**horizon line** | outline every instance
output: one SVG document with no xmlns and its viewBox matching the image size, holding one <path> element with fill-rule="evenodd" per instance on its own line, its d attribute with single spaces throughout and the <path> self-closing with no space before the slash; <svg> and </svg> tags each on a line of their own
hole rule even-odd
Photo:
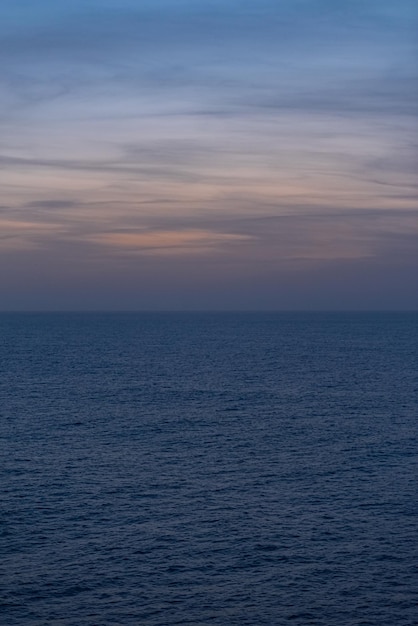
<svg viewBox="0 0 418 626">
<path fill-rule="evenodd" d="M 285 314 L 296 313 L 337 313 L 418 313 L 418 309 L 376 309 L 371 309 L 9 309 L 0 309 L 0 314 L 95 314 L 187 314 L 200 313 L 223 314 L 252 313 L 256 314 L 269 313 Z"/>
</svg>

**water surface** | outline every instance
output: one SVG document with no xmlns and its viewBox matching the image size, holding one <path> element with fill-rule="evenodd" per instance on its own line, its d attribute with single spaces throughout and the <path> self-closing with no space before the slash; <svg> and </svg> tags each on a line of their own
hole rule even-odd
<svg viewBox="0 0 418 626">
<path fill-rule="evenodd" d="M 416 413 L 417 365 L 417 317 L 413 314 L 4 314 L 0 315 L 1 589 L 0 623 L 10 626 L 223 625 L 409 626 L 418 623 L 416 590 L 418 586 L 417 521 L 417 436 Z"/>
</svg>

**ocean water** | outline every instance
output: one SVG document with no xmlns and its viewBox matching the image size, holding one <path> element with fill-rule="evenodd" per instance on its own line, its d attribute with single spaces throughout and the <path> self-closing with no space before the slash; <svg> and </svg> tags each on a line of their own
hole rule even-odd
<svg viewBox="0 0 418 626">
<path fill-rule="evenodd" d="M 222 625 L 410 626 L 418 623 L 417 374 L 417 314 L 269 314 L 142 314 L 0 314 L 0 410 L 1 494 L 0 623 L 5 626 Z"/>
</svg>

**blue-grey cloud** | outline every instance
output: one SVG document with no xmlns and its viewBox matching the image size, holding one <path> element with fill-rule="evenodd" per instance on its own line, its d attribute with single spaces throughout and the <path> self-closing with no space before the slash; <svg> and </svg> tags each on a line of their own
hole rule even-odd
<svg viewBox="0 0 418 626">
<path fill-rule="evenodd" d="M 50 20 L 21 20 L 15 29 L 8 29 L 6 24 L 0 44 L 0 51 L 8 63 L 5 79 L 11 89 L 20 92 L 23 97 L 40 98 L 62 94 L 71 89 L 87 89 L 104 81 L 146 88 L 174 89 L 199 84 L 216 86 L 221 93 L 225 83 L 235 85 L 277 80 L 291 87 L 292 79 L 300 83 L 313 78 L 327 80 L 361 72 L 364 61 L 363 50 L 368 49 L 369 59 L 363 70 L 367 79 L 369 65 L 378 70 L 388 69 L 387 60 L 391 59 L 394 74 L 414 67 L 414 49 L 411 31 L 410 2 L 400 3 L 395 20 L 390 10 L 390 2 L 352 2 L 333 4 L 321 2 L 289 2 L 273 3 L 265 1 L 220 3 L 216 2 L 189 3 L 159 2 L 134 6 L 130 3 L 72 3 L 52 12 Z M 51 85 L 50 77 L 59 78 L 55 86 Z"/>
</svg>

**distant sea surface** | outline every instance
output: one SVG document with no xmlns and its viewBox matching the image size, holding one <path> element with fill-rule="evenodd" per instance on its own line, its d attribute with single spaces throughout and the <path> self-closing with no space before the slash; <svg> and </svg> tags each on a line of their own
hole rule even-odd
<svg viewBox="0 0 418 626">
<path fill-rule="evenodd" d="M 418 623 L 417 315 L 412 313 L 303 313 L 0 314 L 0 433 L 1 437 L 0 624 L 7 626 L 164 626 L 179 625 L 410 626 Z"/>
</svg>

